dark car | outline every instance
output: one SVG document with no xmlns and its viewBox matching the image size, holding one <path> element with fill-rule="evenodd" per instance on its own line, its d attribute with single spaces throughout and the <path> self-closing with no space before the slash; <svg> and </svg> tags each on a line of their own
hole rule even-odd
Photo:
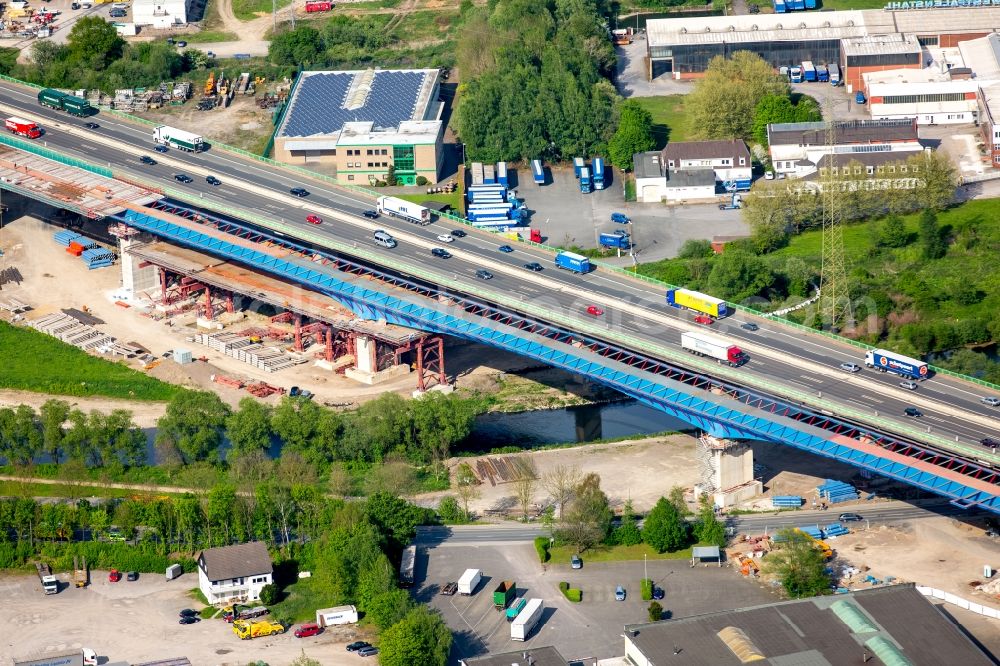
<svg viewBox="0 0 1000 666">
<path fill-rule="evenodd" d="M 995 449 L 1000 448 L 1000 439 L 987 437 L 980 440 L 980 444 L 986 447 Z"/>
<path fill-rule="evenodd" d="M 505 253 L 510 253 L 514 251 L 512 247 L 508 245 L 503 245 L 498 248 L 498 251 Z"/>
<path fill-rule="evenodd" d="M 198 612 L 192 609 L 184 609 L 178 612 L 181 617 L 193 617 L 198 616 Z"/>
<path fill-rule="evenodd" d="M 379 213 L 375 210 L 367 210 L 362 213 L 364 217 L 371 219 L 375 219 L 379 218 Z"/>
<path fill-rule="evenodd" d="M 542 265 L 536 262 L 532 262 L 530 263 L 524 264 L 524 268 L 525 268 L 534 272 L 538 272 L 544 269 Z"/>
<path fill-rule="evenodd" d="M 154 147 L 154 151 L 161 153 L 167 153 L 169 149 L 168 148 L 167 146 L 163 145 L 158 145 Z"/>
<path fill-rule="evenodd" d="M 850 522 L 859 522 L 863 520 L 863 518 L 860 514 L 854 513 L 842 513 L 839 517 L 839 521 Z"/>
<path fill-rule="evenodd" d="M 86 124 L 85 122 L 85 127 L 89 129 L 97 129 L 101 126 L 97 123 L 93 122 L 87 122 Z"/>
<path fill-rule="evenodd" d="M 460 229 L 455 229 L 457 230 L 453 230 L 449 233 L 456 238 L 463 238 L 467 236 L 467 232 L 464 231 Z"/>
<path fill-rule="evenodd" d="M 904 408 L 904 415 L 912 417 L 922 417 L 922 412 L 918 409 L 912 406 Z"/>
<path fill-rule="evenodd" d="M 216 186 L 221 185 L 222 181 L 213 175 L 206 176 L 206 182 L 211 185 Z"/>
<path fill-rule="evenodd" d="M 176 46 L 183 48 L 187 46 L 187 42 L 182 40 L 176 42 Z"/>
<path fill-rule="evenodd" d="M 192 178 L 184 174 L 175 174 L 173 178 L 179 182 L 187 184 L 193 182 Z"/>
<path fill-rule="evenodd" d="M 447 251 L 442 248 L 434 248 L 430 251 L 433 256 L 445 259 L 449 258 L 453 255 Z"/>
<path fill-rule="evenodd" d="M 147 165 L 155 165 L 158 163 L 151 156 L 144 155 L 139 158 L 140 162 Z"/>
<path fill-rule="evenodd" d="M 354 652 L 366 648 L 371 647 L 370 643 L 363 641 L 356 641 L 346 646 L 346 650 L 349 652 Z"/>
<path fill-rule="evenodd" d="M 183 625 L 187 625 L 196 623 L 200 622 L 200 618 L 195 616 L 187 616 L 179 618 L 179 624 Z"/>
<path fill-rule="evenodd" d="M 374 656 L 379 654 L 379 648 L 372 646 L 370 646 L 357 651 L 357 654 L 362 657 L 367 657 Z"/>
<path fill-rule="evenodd" d="M 441 590 L 441 594 L 446 596 L 450 596 L 454 595 L 457 591 L 457 583 L 453 581 L 445 584 Z"/>
<path fill-rule="evenodd" d="M 662 600 L 665 595 L 663 588 L 655 586 L 653 586 L 652 593 L 652 598 L 655 600 Z"/>
<path fill-rule="evenodd" d="M 129 571 L 126 575 L 126 580 L 129 582 L 133 582 L 138 580 L 139 576 L 138 572 L 133 571 Z"/>
<path fill-rule="evenodd" d="M 484 269 L 480 269 L 476 271 L 476 277 L 485 280 L 489 280 L 494 277 L 492 273 Z"/>
<path fill-rule="evenodd" d="M 741 325 L 742 329 L 750 331 L 755 331 L 759 330 L 759 326 L 757 324 L 750 322 L 746 322 Z"/>
<path fill-rule="evenodd" d="M 290 188 L 290 193 L 298 197 L 304 197 L 309 196 L 309 192 L 303 188 L 300 187 Z"/>
</svg>

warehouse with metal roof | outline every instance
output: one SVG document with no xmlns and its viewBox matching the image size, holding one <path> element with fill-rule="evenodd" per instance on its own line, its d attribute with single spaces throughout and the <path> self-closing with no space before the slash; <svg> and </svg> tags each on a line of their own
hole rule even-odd
<svg viewBox="0 0 1000 666">
<path fill-rule="evenodd" d="M 713 56 L 729 57 L 738 50 L 752 51 L 777 68 L 810 61 L 817 65 L 836 63 L 840 65 L 847 85 L 860 90 L 863 73 L 903 68 L 921 68 L 928 59 L 927 48 L 952 48 L 965 41 L 984 37 L 1000 24 L 1000 6 L 975 6 L 970 3 L 936 8 L 929 3 L 899 3 L 895 9 L 810 12 L 791 14 L 692 17 L 686 18 L 652 19 L 647 22 L 647 50 L 650 80 L 661 75 L 679 79 L 701 77 Z"/>
<path fill-rule="evenodd" d="M 277 160 L 330 172 L 342 183 L 364 185 L 386 179 L 391 165 L 400 184 L 413 185 L 420 176 L 436 183 L 442 154 L 442 104 L 439 100 L 439 69 L 389 70 L 370 69 L 357 71 L 322 71 L 302 72 L 296 80 L 284 113 L 278 123 L 274 138 L 274 156 Z"/>
<path fill-rule="evenodd" d="M 823 596 L 645 624 L 625 625 L 625 659 L 637 666 L 684 664 L 688 666 L 738 666 L 750 662 L 776 665 L 829 665 L 873 663 L 907 665 L 937 665 L 989 666 L 993 660 L 937 607 L 925 599 L 913 584 L 887 586 L 838 595 Z"/>
</svg>

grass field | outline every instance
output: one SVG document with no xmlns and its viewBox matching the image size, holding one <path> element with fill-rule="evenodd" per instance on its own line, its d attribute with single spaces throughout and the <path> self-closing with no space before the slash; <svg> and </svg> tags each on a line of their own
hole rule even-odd
<svg viewBox="0 0 1000 666">
<path fill-rule="evenodd" d="M 684 95 L 670 95 L 662 96 L 630 98 L 638 103 L 652 115 L 654 125 L 653 129 L 657 148 L 662 148 L 668 141 L 685 141 L 690 140 L 693 130 L 690 126 L 688 118 L 685 116 L 683 106 Z"/>
<path fill-rule="evenodd" d="M 420 204 L 427 201 L 434 201 L 451 205 L 454 213 L 460 211 L 461 201 L 461 193 L 457 191 L 449 194 L 442 193 L 440 194 L 428 194 L 424 193 L 412 194 L 397 194 L 393 196 L 409 201 Z"/>
<path fill-rule="evenodd" d="M 239 40 L 239 35 L 232 32 L 221 30 L 207 30 L 183 36 L 188 43 L 209 43 L 233 41 Z"/>
<path fill-rule="evenodd" d="M 411 44 L 415 42 L 443 41 L 448 38 L 459 18 L 458 11 L 415 11 L 405 16 L 393 30 L 393 33 L 400 42 Z"/>
<path fill-rule="evenodd" d="M 650 559 L 666 560 L 671 559 L 687 559 L 691 557 L 691 547 L 673 552 L 659 553 L 647 544 L 640 544 L 635 546 L 599 546 L 581 553 L 581 557 L 587 562 L 631 561 L 642 560 L 644 556 Z M 573 546 L 566 545 L 550 548 L 550 562 L 559 564 L 564 563 L 568 564 L 572 555 L 580 552 Z"/>
<path fill-rule="evenodd" d="M 276 2 L 276 7 L 279 9 L 288 6 L 292 0 L 232 0 L 232 7 L 234 15 L 240 20 L 244 21 L 253 19 L 260 15 L 270 14 L 272 10 L 272 1 Z"/>
<path fill-rule="evenodd" d="M 819 8 L 829 10 L 850 10 L 873 9 L 883 9 L 886 3 L 886 0 L 819 0 L 818 5 Z"/>
<path fill-rule="evenodd" d="M 59 395 L 82 396 L 103 396 L 117 398 L 143 400 L 168 400 L 178 392 L 179 388 L 147 376 L 122 364 L 91 356 L 81 350 L 32 329 L 16 327 L 0 321 L 0 358 L 3 364 L 0 374 L 0 388 L 17 389 Z"/>
</svg>

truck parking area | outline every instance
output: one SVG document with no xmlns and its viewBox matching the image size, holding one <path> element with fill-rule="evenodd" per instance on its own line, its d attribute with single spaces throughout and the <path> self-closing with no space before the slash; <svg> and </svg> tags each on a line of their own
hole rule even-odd
<svg viewBox="0 0 1000 666">
<path fill-rule="evenodd" d="M 325 665 L 344 666 L 366 663 L 364 659 L 346 652 L 345 645 L 364 636 L 353 626 L 329 629 L 316 636 L 297 639 L 290 630 L 280 635 L 241 641 L 220 617 L 188 625 L 178 625 L 178 611 L 185 608 L 202 608 L 188 593 L 198 584 L 196 576 L 187 574 L 174 581 L 164 581 L 164 575 L 142 574 L 137 581 L 109 583 L 107 572 L 90 571 L 90 587 L 78 589 L 73 586 L 70 572 L 57 572 L 60 590 L 56 595 L 44 595 L 37 575 L 0 576 L 0 585 L 5 601 L 0 610 L 0 620 L 6 628 L 0 647 L 0 664 L 37 652 L 86 647 L 94 649 L 103 663 L 121 661 L 141 662 L 186 656 L 194 665 L 235 666 L 263 660 L 275 665 L 290 663 L 303 652 Z"/>
<path fill-rule="evenodd" d="M 566 658 L 609 658 L 621 654 L 622 642 L 620 636 L 623 624 L 647 621 L 648 601 L 642 601 L 639 588 L 643 572 L 643 561 L 588 563 L 585 553 L 583 569 L 571 570 L 569 562 L 550 562 L 543 569 L 531 543 L 484 543 L 480 545 L 449 545 L 421 547 L 418 554 L 416 598 L 439 609 L 455 636 L 453 660 L 485 653 L 513 651 L 533 646 L 554 645 Z M 687 560 L 651 560 L 646 563 L 649 577 L 667 593 L 661 604 L 674 617 L 772 602 L 776 596 L 743 578 L 729 568 L 714 565 L 691 568 Z M 518 597 L 543 599 L 543 616 L 524 642 L 511 640 L 510 625 L 503 613 L 494 608 L 494 590 L 504 581 L 516 581 Z M 470 566 L 482 569 L 482 579 L 472 596 L 438 594 L 446 582 L 457 581 Z M 581 603 L 570 603 L 557 588 L 561 580 L 583 591 Z M 615 602 L 615 589 L 619 584 L 626 589 L 626 600 Z"/>
</svg>

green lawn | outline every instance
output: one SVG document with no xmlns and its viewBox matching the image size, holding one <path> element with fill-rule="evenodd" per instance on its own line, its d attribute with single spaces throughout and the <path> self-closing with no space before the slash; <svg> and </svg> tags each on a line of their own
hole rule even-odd
<svg viewBox="0 0 1000 666">
<path fill-rule="evenodd" d="M 113 362 L 92 356 L 77 348 L 44 334 L 25 327 L 15 327 L 0 321 L 0 358 L 3 364 L 0 370 L 0 388 L 24 390 L 59 395 L 84 396 L 98 396 L 142 400 L 169 400 L 181 389 L 148 376 L 121 363 Z"/>
<path fill-rule="evenodd" d="M 820 8 L 830 10 L 850 10 L 873 9 L 883 9 L 887 0 L 819 0 L 818 4 Z"/>
<path fill-rule="evenodd" d="M 190 44 L 195 43 L 208 43 L 236 41 L 240 38 L 237 34 L 222 30 L 207 30 L 184 36 L 184 40 Z"/>
<path fill-rule="evenodd" d="M 458 214 L 461 209 L 461 193 L 458 191 L 448 194 L 443 193 L 439 194 L 428 194 L 424 193 L 408 194 L 395 194 L 396 197 L 420 204 L 427 201 L 434 201 L 451 205 L 454 213 Z"/>
<path fill-rule="evenodd" d="M 232 6 L 233 12 L 237 19 L 245 21 L 253 19 L 260 15 L 270 14 L 272 10 L 272 0 L 232 0 Z M 279 9 L 288 6 L 292 0 L 276 0 L 276 7 Z"/>
<path fill-rule="evenodd" d="M 643 97 L 631 98 L 638 103 L 652 115 L 657 148 L 662 148 L 668 141 L 685 141 L 690 140 L 693 130 L 690 126 L 688 118 L 684 113 L 683 106 L 684 95 L 669 95 L 665 96 Z"/>
<path fill-rule="evenodd" d="M 591 562 L 630 561 L 642 560 L 644 556 L 650 559 L 666 560 L 671 559 L 689 559 L 691 555 L 691 547 L 674 552 L 658 553 L 645 543 L 634 546 L 599 546 L 580 554 L 585 563 Z M 568 566 L 572 555 L 578 553 L 577 549 L 572 545 L 555 546 L 550 549 L 550 563 Z"/>
<path fill-rule="evenodd" d="M 393 28 L 392 32 L 400 42 L 405 44 L 415 42 L 443 41 L 448 37 L 457 23 L 459 16 L 457 11 L 416 11 L 408 14 Z"/>
</svg>

